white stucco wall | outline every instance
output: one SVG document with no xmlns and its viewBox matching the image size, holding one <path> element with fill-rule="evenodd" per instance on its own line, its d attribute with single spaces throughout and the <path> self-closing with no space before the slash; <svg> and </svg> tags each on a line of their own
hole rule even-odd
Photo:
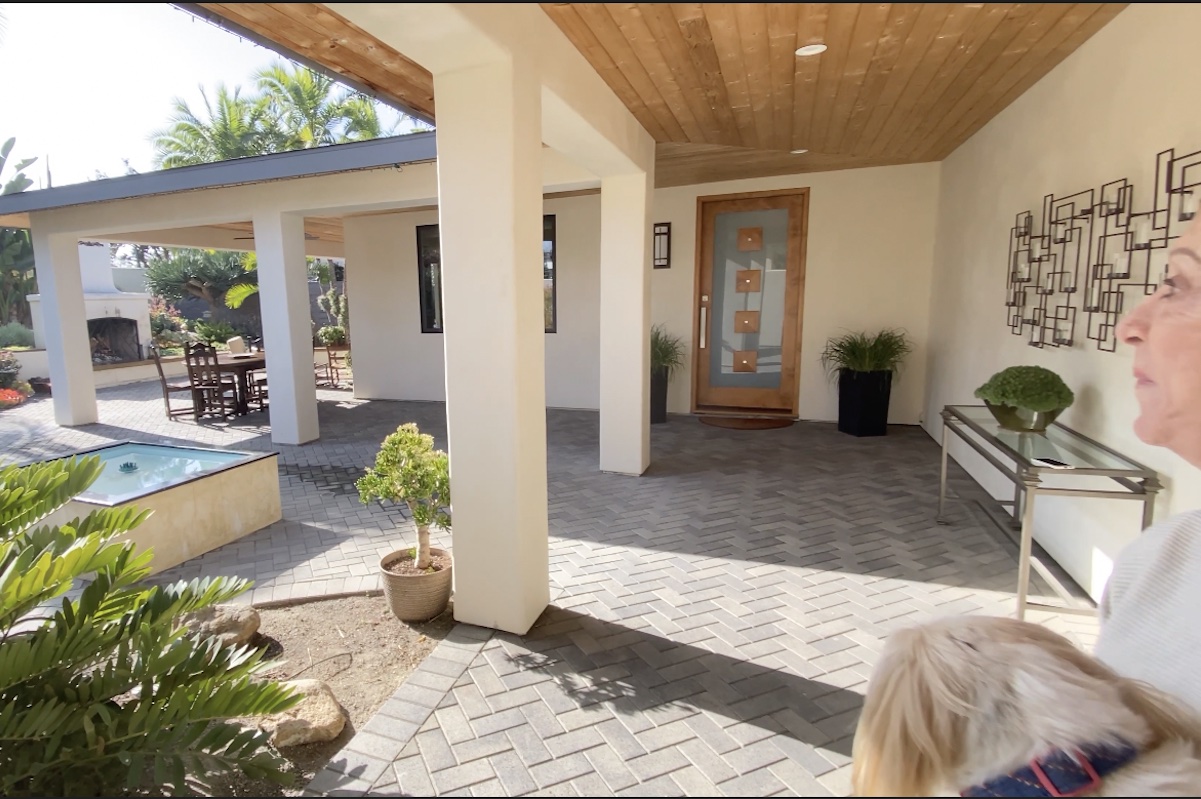
<svg viewBox="0 0 1201 799">
<path fill-rule="evenodd" d="M 837 389 L 826 379 L 819 357 L 828 338 L 852 329 L 872 331 L 887 327 L 906 328 L 916 345 L 893 388 L 889 422 L 916 425 L 923 411 L 927 333 L 939 170 L 939 164 L 919 164 L 725 182 L 656 190 L 654 200 L 654 222 L 672 222 L 671 268 L 652 270 L 652 319 L 683 339 L 688 351 L 688 362 L 669 387 L 669 412 L 687 413 L 690 409 L 692 373 L 697 197 L 800 187 L 809 187 L 809 223 L 802 323 L 799 415 L 801 419 L 830 421 L 837 419 Z"/>
<path fill-rule="evenodd" d="M 1079 333 L 1074 348 L 1034 349 L 1008 331 L 1003 303 L 1009 230 L 1017 213 L 1029 209 L 1039 214 L 1046 193 L 1065 195 L 1126 176 L 1135 183 L 1137 208 L 1149 207 L 1157 152 L 1176 146 L 1179 155 L 1201 148 L 1201 126 L 1195 100 L 1195 31 L 1201 28 L 1201 5 L 1133 4 L 943 162 L 925 423 L 933 436 L 941 433 L 938 411 L 947 403 L 974 403 L 973 390 L 997 370 L 1013 364 L 1037 364 L 1056 370 L 1076 392 L 1077 402 L 1060 418 L 1063 423 L 1162 472 L 1168 489 L 1159 503 L 1159 516 L 1196 506 L 1201 492 L 1201 475 L 1171 453 L 1139 443 L 1130 426 L 1137 413 L 1131 378 L 1132 350 L 1120 344 L 1117 353 L 1100 352 Z M 1120 548 L 1137 536 L 1139 503 L 1051 498 L 1036 504 L 1036 539 L 1095 597 L 1099 596 Z M 958 457 L 975 477 L 1001 497 L 1012 489 L 969 452 Z"/>
<path fill-rule="evenodd" d="M 939 166 L 926 164 L 761 179 L 655 190 L 654 221 L 672 221 L 672 268 L 652 271 L 652 319 L 684 339 L 689 353 L 685 369 L 670 384 L 669 410 L 684 414 L 690 410 L 696 197 L 804 186 L 811 188 L 799 414 L 804 419 L 831 421 L 837 419 L 837 390 L 826 379 L 818 358 L 827 338 L 845 329 L 907 328 L 917 345 L 894 389 L 890 421 L 917 425 L 923 409 L 925 358 Z M 442 400 L 445 395 L 441 336 L 420 333 L 415 226 L 438 223 L 436 210 L 349 218 L 346 239 L 350 300 L 357 320 L 369 315 L 386 326 L 387 334 L 354 341 L 357 395 L 367 398 Z M 546 335 L 546 387 L 548 407 L 596 409 L 599 403 L 599 287 L 600 197 L 596 195 L 546 200 L 544 212 L 556 214 L 558 247 L 558 333 Z M 356 261 L 395 263 L 392 270 L 354 268 Z M 868 220 L 865 207 L 890 209 Z M 365 243 L 367 252 L 356 254 L 356 240 Z"/>
<path fill-rule="evenodd" d="M 385 329 L 369 337 L 352 334 L 356 373 L 356 395 L 361 397 L 443 401 L 446 395 L 442 334 L 421 332 L 418 286 L 416 226 L 438 223 L 437 210 L 351 218 L 347 220 L 346 251 L 349 274 L 348 289 L 355 319 L 372 318 Z M 599 194 L 545 200 L 543 212 L 556 215 L 558 332 L 545 334 L 547 407 L 596 409 L 599 401 L 599 270 L 600 209 Z"/>
</svg>

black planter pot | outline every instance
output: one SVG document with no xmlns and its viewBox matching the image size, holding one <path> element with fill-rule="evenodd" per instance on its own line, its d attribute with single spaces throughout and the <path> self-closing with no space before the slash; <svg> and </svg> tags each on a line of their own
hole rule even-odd
<svg viewBox="0 0 1201 799">
<path fill-rule="evenodd" d="M 663 423 L 667 422 L 667 410 L 668 372 L 666 368 L 658 368 L 652 367 L 650 377 L 651 382 L 650 391 L 650 420 L 652 424 Z"/>
<path fill-rule="evenodd" d="M 839 408 L 838 431 L 861 437 L 886 435 L 888 413 L 892 375 L 891 371 L 860 372 L 841 368 L 839 375 Z"/>
</svg>

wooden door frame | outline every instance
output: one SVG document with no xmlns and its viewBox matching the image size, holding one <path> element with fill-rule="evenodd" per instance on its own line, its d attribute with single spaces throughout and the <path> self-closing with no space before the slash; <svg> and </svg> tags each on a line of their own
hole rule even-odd
<svg viewBox="0 0 1201 799">
<path fill-rule="evenodd" d="M 790 328 L 795 336 L 795 355 L 792 364 L 781 363 L 781 386 L 785 385 L 785 378 L 793 382 L 792 402 L 787 414 L 796 419 L 799 409 L 799 381 L 807 257 L 808 216 L 810 187 L 776 190 L 697 196 L 697 207 L 693 307 L 693 361 L 690 404 L 693 415 L 714 411 L 715 407 L 698 405 L 701 370 L 699 366 L 700 351 L 700 311 L 703 282 L 702 276 L 707 252 L 704 222 L 704 208 L 707 203 L 794 196 L 800 200 L 799 231 L 789 226 L 789 248 L 797 267 L 794 274 L 790 274 L 787 281 L 788 290 L 797 293 L 796 312 L 785 316 L 783 333 L 787 336 Z M 749 409 L 748 413 L 763 415 L 773 412 Z M 734 412 L 735 408 L 724 408 L 724 412 Z M 705 323 L 712 324 L 712 315 Z"/>
</svg>

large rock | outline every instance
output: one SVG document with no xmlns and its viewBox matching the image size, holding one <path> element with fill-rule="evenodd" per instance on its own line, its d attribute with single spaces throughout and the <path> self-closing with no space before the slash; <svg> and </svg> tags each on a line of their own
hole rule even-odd
<svg viewBox="0 0 1201 799">
<path fill-rule="evenodd" d="M 205 637 L 218 636 L 224 645 L 237 645 L 245 643 L 251 639 L 259 629 L 261 621 L 259 613 L 254 608 L 247 605 L 215 605 L 184 615 L 180 623 L 193 632 Z"/>
<path fill-rule="evenodd" d="M 303 679 L 281 683 L 303 696 L 302 700 L 291 709 L 256 720 L 259 728 L 270 733 L 272 744 L 278 748 L 334 740 L 341 732 L 345 724 L 344 713 L 329 686 L 320 680 Z"/>
</svg>

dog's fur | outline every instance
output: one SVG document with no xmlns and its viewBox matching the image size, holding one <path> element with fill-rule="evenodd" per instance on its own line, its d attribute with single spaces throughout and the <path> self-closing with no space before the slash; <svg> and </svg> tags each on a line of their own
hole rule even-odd
<svg viewBox="0 0 1201 799">
<path fill-rule="evenodd" d="M 1139 756 L 1106 778 L 1095 796 L 1201 796 L 1201 721 L 1179 703 L 1142 684 L 1122 677 L 1057 634 L 1037 624 L 997 617 L 967 616 L 944 619 L 895 633 L 889 639 L 870 683 L 854 741 L 852 779 L 855 796 L 926 796 L 959 791 L 1022 767 L 1034 758 L 1057 748 L 1071 751 L 1085 744 L 1118 743 L 1119 737 L 1138 748 Z"/>
</svg>

